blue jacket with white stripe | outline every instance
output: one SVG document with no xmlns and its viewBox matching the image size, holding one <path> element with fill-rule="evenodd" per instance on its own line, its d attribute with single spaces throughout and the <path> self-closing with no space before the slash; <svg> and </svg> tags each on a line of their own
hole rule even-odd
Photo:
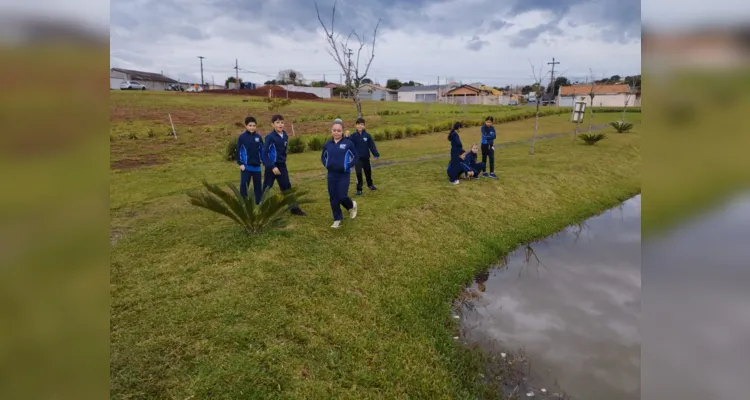
<svg viewBox="0 0 750 400">
<path fill-rule="evenodd" d="M 330 173 L 350 173 L 351 169 L 356 163 L 358 159 L 358 154 L 355 146 L 349 139 L 343 138 L 337 143 L 332 139 L 325 144 L 321 155 L 321 161 L 322 163 Z"/>
<path fill-rule="evenodd" d="M 488 127 L 486 124 L 481 126 L 481 144 L 487 144 L 491 146 L 494 145 L 494 141 L 496 138 L 496 132 L 494 126 Z"/>
<path fill-rule="evenodd" d="M 251 133 L 246 131 L 239 135 L 237 146 L 238 154 L 237 163 L 240 165 L 245 165 L 246 170 L 256 171 L 260 171 L 260 167 L 262 160 L 263 138 L 256 132 Z"/>
<path fill-rule="evenodd" d="M 280 134 L 274 131 L 272 131 L 266 135 L 262 155 L 263 163 L 266 169 L 273 169 L 278 165 L 286 163 L 287 151 L 287 147 L 289 138 L 285 131 Z"/>
</svg>

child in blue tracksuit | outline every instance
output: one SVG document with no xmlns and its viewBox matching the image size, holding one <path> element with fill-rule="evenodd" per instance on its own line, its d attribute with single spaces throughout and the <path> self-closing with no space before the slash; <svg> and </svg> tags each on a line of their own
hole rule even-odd
<svg viewBox="0 0 750 400">
<path fill-rule="evenodd" d="M 380 156 L 373 139 L 369 133 L 365 129 L 365 120 L 359 117 L 356 121 L 356 131 L 348 137 L 355 145 L 359 158 L 355 166 L 356 178 L 356 192 L 357 196 L 362 195 L 363 186 L 362 171 L 364 171 L 367 187 L 371 190 L 377 190 L 372 179 L 372 170 L 370 160 L 370 152 L 376 161 Z"/>
<path fill-rule="evenodd" d="M 470 151 L 465 156 L 464 162 L 470 169 L 473 173 L 473 178 L 477 179 L 481 176 L 480 174 L 484 167 L 484 163 L 478 163 L 477 160 L 478 147 L 476 144 L 472 144 Z"/>
<path fill-rule="evenodd" d="M 485 118 L 485 123 L 481 128 L 481 141 L 483 172 L 483 176 L 498 179 L 494 172 L 494 141 L 496 138 L 496 134 L 495 129 L 492 125 L 494 121 L 492 115 Z M 486 173 L 487 159 L 489 158 L 490 173 Z"/>
<path fill-rule="evenodd" d="M 321 161 L 328 171 L 327 178 L 328 190 L 330 203 L 334 220 L 332 228 L 340 228 L 343 217 L 340 205 L 349 211 L 350 216 L 353 220 L 357 215 L 357 203 L 349 198 L 348 193 L 350 182 L 350 175 L 351 169 L 356 163 L 359 157 L 353 142 L 343 136 L 343 124 L 337 121 L 331 126 L 332 139 L 325 144 L 321 155 Z"/>
<path fill-rule="evenodd" d="M 263 146 L 263 138 L 256 132 L 257 124 L 256 119 L 251 116 L 245 118 L 245 123 L 246 131 L 238 136 L 237 149 L 238 154 L 237 161 L 241 172 L 240 183 L 240 193 L 246 199 L 248 195 L 247 191 L 251 180 L 253 184 L 254 194 L 256 204 L 260 203 L 263 191 L 261 183 L 261 169 L 262 159 L 261 154 Z"/>
<path fill-rule="evenodd" d="M 452 129 L 448 136 L 448 140 L 450 141 L 451 145 L 451 161 L 458 157 L 459 153 L 463 148 L 461 140 L 458 134 L 459 130 L 462 128 L 462 124 L 459 122 L 455 122 Z"/>
<path fill-rule="evenodd" d="M 262 158 L 265 169 L 263 187 L 263 191 L 272 188 L 275 181 L 279 181 L 279 186 L 282 192 L 291 189 L 291 184 L 286 163 L 288 140 L 288 136 L 284 129 L 284 118 L 280 115 L 273 115 L 271 120 L 274 130 L 266 135 L 262 153 Z M 296 203 L 290 209 L 292 214 L 303 216 L 306 215 Z"/>
<path fill-rule="evenodd" d="M 469 166 L 465 163 L 466 151 L 461 149 L 457 152 L 458 156 L 454 159 L 453 156 L 449 164 L 447 170 L 448 178 L 450 183 L 455 185 L 459 184 L 459 176 L 463 173 L 470 177 L 474 177 L 474 173 Z"/>
</svg>

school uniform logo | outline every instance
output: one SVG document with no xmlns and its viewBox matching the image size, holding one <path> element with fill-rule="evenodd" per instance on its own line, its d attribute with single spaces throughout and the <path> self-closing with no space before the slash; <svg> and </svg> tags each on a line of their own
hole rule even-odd
<svg viewBox="0 0 750 400">
<path fill-rule="evenodd" d="M 256 136 L 255 141 L 256 143 L 260 141 L 260 138 L 257 138 Z"/>
<path fill-rule="evenodd" d="M 346 149 L 346 144 L 341 144 L 339 145 L 340 149 Z"/>
<path fill-rule="evenodd" d="M 363 139 L 366 143 L 368 140 L 368 138 L 363 138 Z"/>
</svg>

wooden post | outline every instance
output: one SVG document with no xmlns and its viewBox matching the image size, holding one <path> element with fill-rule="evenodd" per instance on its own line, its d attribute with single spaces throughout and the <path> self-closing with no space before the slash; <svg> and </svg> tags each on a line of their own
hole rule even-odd
<svg viewBox="0 0 750 400">
<path fill-rule="evenodd" d="M 168 114 L 172 131 L 174 137 L 176 140 L 176 133 L 173 122 L 171 117 L 171 113 Z"/>
</svg>

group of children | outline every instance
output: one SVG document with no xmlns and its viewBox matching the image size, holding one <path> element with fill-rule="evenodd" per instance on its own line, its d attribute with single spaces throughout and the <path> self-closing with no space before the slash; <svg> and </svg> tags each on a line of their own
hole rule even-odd
<svg viewBox="0 0 750 400">
<path fill-rule="evenodd" d="M 365 129 L 365 119 L 359 118 L 355 122 L 356 131 L 350 135 L 344 131 L 343 120 L 336 119 L 331 126 L 331 139 L 325 143 L 321 155 L 321 162 L 327 170 L 327 182 L 330 204 L 334 220 L 332 228 L 340 228 L 343 219 L 342 206 L 349 212 L 350 218 L 354 219 L 358 214 L 357 202 L 349 198 L 350 174 L 353 167 L 356 172 L 356 195 L 361 196 L 363 189 L 363 171 L 367 187 L 371 190 L 377 190 L 372 180 L 371 153 L 376 161 L 380 156 L 373 139 Z M 260 203 L 263 192 L 273 187 L 277 180 L 282 192 L 291 189 L 291 182 L 286 164 L 288 136 L 284 129 L 285 123 L 282 115 L 274 115 L 271 119 L 273 130 L 263 138 L 257 131 L 257 121 L 251 116 L 245 119 L 245 131 L 238 138 L 238 153 L 237 162 L 241 171 L 240 194 L 247 199 L 249 186 L 252 181 L 256 205 Z M 458 133 L 462 126 L 461 122 L 456 122 L 448 136 L 451 146 L 451 158 L 447 171 L 449 182 L 453 184 L 459 184 L 459 177 L 463 174 L 469 179 L 476 179 L 481 176 L 497 179 L 494 170 L 494 142 L 496 135 L 492 117 L 488 115 L 481 129 L 482 162 L 477 162 L 478 145 L 473 144 L 468 153 L 463 147 Z M 306 215 L 296 203 L 290 207 L 291 213 L 302 216 Z M 487 159 L 489 159 L 489 173 L 487 173 Z M 261 175 L 263 171 L 263 180 L 261 185 Z"/>
<path fill-rule="evenodd" d="M 480 147 L 473 143 L 468 153 L 464 148 L 458 133 L 462 126 L 461 122 L 456 122 L 453 126 L 448 138 L 451 144 L 451 158 L 447 170 L 448 179 L 450 183 L 455 185 L 459 184 L 459 178 L 462 174 L 468 179 L 477 179 L 481 176 L 494 179 L 498 179 L 494 171 L 494 141 L 496 138 L 495 128 L 492 126 L 494 121 L 493 116 L 488 116 L 485 120 L 485 122 L 481 129 L 481 140 L 482 162 L 477 162 L 477 154 Z M 487 160 L 489 159 L 490 172 L 487 174 Z"/>
<path fill-rule="evenodd" d="M 348 193 L 351 168 L 355 168 L 357 180 L 357 196 L 362 195 L 363 187 L 362 171 L 369 190 L 378 190 L 373 182 L 370 154 L 377 160 L 380 156 L 373 139 L 365 129 L 365 120 L 359 117 L 356 121 L 356 131 L 351 135 L 345 134 L 343 123 L 339 118 L 331 125 L 331 139 L 324 145 L 321 157 L 321 162 L 328 172 L 327 179 L 330 204 L 334 220 L 332 228 L 339 228 L 343 218 L 341 206 L 348 210 L 352 220 L 357 214 L 357 203 L 349 198 Z M 239 135 L 237 149 L 238 153 L 237 162 L 241 171 L 240 194 L 247 199 L 250 181 L 253 185 L 255 203 L 260 204 L 263 192 L 273 187 L 274 182 L 278 181 L 282 192 L 291 189 L 291 184 L 286 163 L 288 143 L 288 136 L 284 130 L 284 118 L 280 115 L 275 115 L 271 118 L 273 130 L 263 138 L 257 131 L 257 120 L 250 116 L 245 119 L 245 131 Z M 296 203 L 289 209 L 293 214 L 302 216 L 306 215 Z M 261 185 L 261 164 L 266 168 Z"/>
</svg>

